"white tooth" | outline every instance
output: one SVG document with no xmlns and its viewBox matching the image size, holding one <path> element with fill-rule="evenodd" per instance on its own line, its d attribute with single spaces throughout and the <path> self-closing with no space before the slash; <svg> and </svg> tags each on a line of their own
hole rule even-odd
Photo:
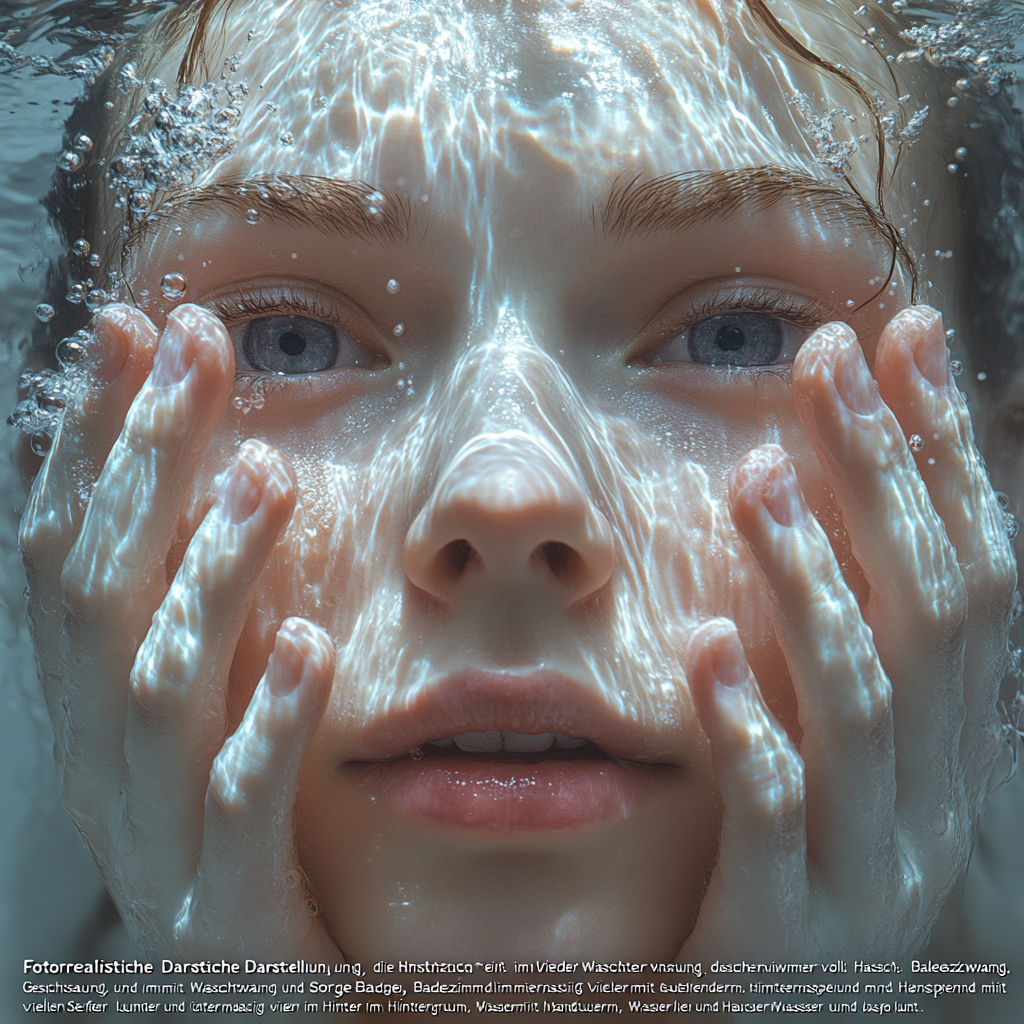
<svg viewBox="0 0 1024 1024">
<path fill-rule="evenodd" d="M 505 751 L 522 752 L 540 752 L 550 748 L 554 740 L 554 734 L 542 734 L 536 735 L 511 732 L 503 732 L 502 737 Z"/>
<path fill-rule="evenodd" d="M 502 734 L 498 731 L 482 732 L 470 732 L 454 736 L 454 742 L 461 750 L 469 752 L 494 752 L 502 749 Z"/>
<path fill-rule="evenodd" d="M 578 748 L 588 741 L 584 738 L 574 737 L 562 734 L 556 734 L 554 740 L 556 745 L 561 748 L 566 749 Z"/>
<path fill-rule="evenodd" d="M 445 738 L 433 741 L 429 741 L 427 745 L 439 747 L 446 747 L 452 745 L 454 742 L 454 737 L 449 736 Z"/>
</svg>

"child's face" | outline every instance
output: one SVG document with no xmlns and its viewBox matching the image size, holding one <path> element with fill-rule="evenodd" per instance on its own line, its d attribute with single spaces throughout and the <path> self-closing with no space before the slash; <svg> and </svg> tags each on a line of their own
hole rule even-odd
<svg viewBox="0 0 1024 1024">
<path fill-rule="evenodd" d="M 719 614 L 735 621 L 766 699 L 787 727 L 795 727 L 791 686 L 769 622 L 767 591 L 725 505 L 726 476 L 747 450 L 770 441 L 784 446 L 856 592 L 862 585 L 831 496 L 791 403 L 787 370 L 799 345 L 818 324 L 844 319 L 856 330 L 870 362 L 879 330 L 909 299 L 901 280 L 868 302 L 888 275 L 890 250 L 858 214 L 851 191 L 816 162 L 790 97 L 834 91 L 816 72 L 787 70 L 740 4 L 603 4 L 315 3 L 234 5 L 223 52 L 242 51 L 238 74 L 250 87 L 236 145 L 157 221 L 138 250 L 132 287 L 148 289 L 159 325 L 162 276 L 184 274 L 187 300 L 217 309 L 235 340 L 241 405 L 225 412 L 182 537 L 189 537 L 209 503 L 208 486 L 243 439 L 256 436 L 281 449 L 298 472 L 300 504 L 252 608 L 232 671 L 232 720 L 240 718 L 285 616 L 302 615 L 328 630 L 340 652 L 332 701 L 304 770 L 297 820 L 302 862 L 332 933 L 344 951 L 363 960 L 441 954 L 483 959 L 520 955 L 672 957 L 688 931 L 717 848 L 719 797 L 678 656 L 696 624 Z M 506 732 L 504 753 L 473 753 L 429 744 L 459 734 Z M 294 176 L 301 195 L 244 182 L 277 174 Z"/>
</svg>

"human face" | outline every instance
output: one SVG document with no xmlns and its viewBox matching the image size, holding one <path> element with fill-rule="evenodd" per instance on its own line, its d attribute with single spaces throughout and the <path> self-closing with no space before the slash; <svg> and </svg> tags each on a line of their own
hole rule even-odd
<svg viewBox="0 0 1024 1024">
<path fill-rule="evenodd" d="M 604 4 L 484 6 L 319 2 L 233 6 L 224 36 L 250 91 L 234 148 L 163 209 L 135 252 L 131 284 L 157 298 L 168 272 L 186 276 L 184 299 L 217 311 L 234 339 L 240 401 L 225 411 L 180 532 L 179 554 L 209 505 L 212 480 L 246 436 L 267 441 L 289 458 L 299 478 L 299 506 L 255 599 L 231 672 L 231 717 L 239 721 L 285 617 L 299 614 L 326 628 L 339 649 L 333 697 L 304 768 L 296 819 L 302 863 L 331 933 L 345 953 L 362 960 L 413 958 L 427 949 L 469 958 L 675 956 L 690 928 L 716 852 L 720 799 L 679 658 L 694 628 L 713 615 L 734 620 L 769 706 L 795 730 L 793 691 L 770 624 L 768 591 L 727 510 L 727 474 L 749 449 L 768 442 L 784 447 L 856 593 L 864 592 L 839 516 L 789 397 L 787 368 L 812 328 L 840 318 L 854 327 L 870 361 L 879 330 L 910 297 L 898 273 L 880 295 L 891 255 L 842 183 L 819 166 L 788 105 L 792 92 L 834 92 L 815 72 L 783 69 L 742 5 Z M 502 752 L 462 753 L 468 733 L 503 734 Z M 853 175 L 868 192 L 869 167 L 854 164 Z M 158 324 L 174 303 L 150 307 Z"/>
</svg>

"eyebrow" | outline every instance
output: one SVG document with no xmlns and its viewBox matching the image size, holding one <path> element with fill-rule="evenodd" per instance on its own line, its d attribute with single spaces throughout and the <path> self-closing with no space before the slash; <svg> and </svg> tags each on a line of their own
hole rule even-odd
<svg viewBox="0 0 1024 1024">
<path fill-rule="evenodd" d="M 741 211 L 747 214 L 760 213 L 783 201 L 806 205 L 826 223 L 863 228 L 889 243 L 892 230 L 883 216 L 863 197 L 849 188 L 776 164 L 727 170 L 680 172 L 645 181 L 639 176 L 614 184 L 604 206 L 591 212 L 607 238 L 617 242 L 661 232 L 682 232 Z M 262 219 L 389 244 L 409 241 L 414 216 L 407 198 L 363 182 L 304 175 L 278 174 L 185 189 L 169 196 L 128 236 L 125 253 L 161 222 L 201 211 L 203 207 L 234 209 L 246 217 L 252 209 Z"/>
<path fill-rule="evenodd" d="M 762 212 L 784 200 L 806 205 L 826 222 L 863 228 L 888 241 L 892 232 L 883 216 L 866 200 L 847 186 L 831 183 L 802 172 L 772 165 L 720 171 L 691 171 L 663 176 L 646 182 L 637 177 L 614 185 L 604 206 L 593 214 L 606 236 L 617 242 L 661 232 L 681 232 L 740 211 L 746 214 Z"/>
<path fill-rule="evenodd" d="M 392 244 L 409 240 L 412 216 L 408 201 L 402 197 L 359 181 L 338 180 L 324 177 L 278 174 L 273 176 L 214 183 L 181 191 L 167 196 L 130 237 L 130 245 L 136 244 L 156 226 L 167 220 L 200 213 L 204 207 L 236 210 L 242 217 L 249 217 L 252 210 L 262 220 L 358 237 L 364 240 Z"/>
</svg>

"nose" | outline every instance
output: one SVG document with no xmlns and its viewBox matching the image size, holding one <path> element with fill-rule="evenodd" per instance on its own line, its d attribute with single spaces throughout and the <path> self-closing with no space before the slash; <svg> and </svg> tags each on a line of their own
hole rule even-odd
<svg viewBox="0 0 1024 1024">
<path fill-rule="evenodd" d="M 616 560 L 611 530 L 605 517 L 589 500 L 571 467 L 556 453 L 520 431 L 478 436 L 461 450 L 436 485 L 434 494 L 411 525 L 405 544 L 405 571 L 416 586 L 450 604 L 475 591 L 473 580 L 497 587 L 553 590 L 565 607 L 594 593 L 610 579 Z"/>
</svg>

